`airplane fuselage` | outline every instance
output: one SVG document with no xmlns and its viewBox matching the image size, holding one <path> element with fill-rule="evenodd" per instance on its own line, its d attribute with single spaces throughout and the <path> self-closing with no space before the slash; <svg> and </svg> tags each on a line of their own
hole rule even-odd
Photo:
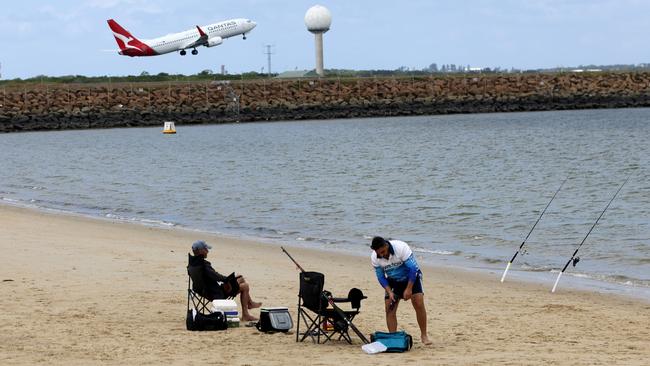
<svg viewBox="0 0 650 366">
<path fill-rule="evenodd" d="M 195 28 L 183 32 L 175 33 L 160 37 L 148 40 L 142 40 L 142 42 L 148 44 L 158 55 L 179 51 L 185 49 L 184 45 L 191 43 L 195 40 L 200 37 L 199 30 Z M 208 40 L 218 37 L 222 40 L 239 35 L 243 35 L 254 28 L 254 24 L 247 23 L 248 19 L 234 19 L 199 27 L 208 35 Z M 222 42 L 217 41 L 215 46 Z"/>
<path fill-rule="evenodd" d="M 211 47 L 219 45 L 226 39 L 234 36 L 242 35 L 245 40 L 246 33 L 250 32 L 257 24 L 249 19 L 237 18 L 194 28 L 183 32 L 175 33 L 156 38 L 145 40 L 141 40 L 133 36 L 112 19 L 108 21 L 110 27 L 120 48 L 118 52 L 120 55 L 131 56 L 153 56 L 180 51 L 180 55 L 185 55 L 185 49 L 192 49 L 193 54 L 197 53 L 196 48 L 200 46 Z"/>
</svg>

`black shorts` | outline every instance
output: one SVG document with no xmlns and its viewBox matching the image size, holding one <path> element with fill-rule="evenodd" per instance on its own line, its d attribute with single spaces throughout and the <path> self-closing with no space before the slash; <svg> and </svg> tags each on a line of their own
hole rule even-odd
<svg viewBox="0 0 650 366">
<path fill-rule="evenodd" d="M 408 281 L 401 282 L 397 281 L 393 281 L 389 279 L 389 285 L 395 295 L 397 299 L 403 299 L 403 293 L 406 288 L 408 284 Z M 424 293 L 423 292 L 421 275 L 418 274 L 412 288 L 412 294 Z M 385 299 L 388 299 L 389 297 L 388 293 L 385 293 Z"/>
</svg>

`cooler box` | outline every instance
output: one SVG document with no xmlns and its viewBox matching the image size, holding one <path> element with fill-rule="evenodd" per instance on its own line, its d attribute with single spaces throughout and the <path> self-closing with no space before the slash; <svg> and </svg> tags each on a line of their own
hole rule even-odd
<svg viewBox="0 0 650 366">
<path fill-rule="evenodd" d="M 238 308 L 238 306 L 235 300 L 213 300 L 213 305 L 212 312 L 223 312 L 226 318 L 229 328 L 239 327 L 240 323 Z"/>
<path fill-rule="evenodd" d="M 213 304 L 212 309 L 213 312 L 219 311 L 223 312 L 227 316 L 233 316 L 238 317 L 238 306 L 235 300 L 213 300 Z"/>
<path fill-rule="evenodd" d="M 227 317 L 227 320 L 228 328 L 235 328 L 240 327 L 240 319 L 237 317 Z"/>
<path fill-rule="evenodd" d="M 287 307 L 264 307 L 260 309 L 260 319 L 258 324 L 258 328 L 260 331 L 269 332 L 275 331 L 286 332 L 290 330 L 293 326 L 292 320 Z"/>
</svg>

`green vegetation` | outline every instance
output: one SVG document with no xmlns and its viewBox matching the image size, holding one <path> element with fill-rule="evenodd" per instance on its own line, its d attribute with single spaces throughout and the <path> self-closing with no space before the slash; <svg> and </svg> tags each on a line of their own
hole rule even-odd
<svg viewBox="0 0 650 366">
<path fill-rule="evenodd" d="M 326 78 L 352 78 L 395 77 L 399 78 L 410 77 L 420 77 L 449 75 L 460 76 L 470 74 L 494 74 L 533 73 L 600 72 L 650 72 L 650 64 L 624 65 L 582 65 L 575 68 L 560 67 L 548 69 L 527 70 L 494 68 L 470 68 L 469 64 L 465 66 L 452 64 L 439 66 L 434 63 L 420 70 L 402 66 L 394 70 L 366 70 L 326 69 Z M 251 71 L 240 74 L 216 74 L 211 70 L 204 70 L 196 74 L 191 75 L 160 73 L 152 75 L 145 70 L 138 75 L 118 76 L 94 76 L 72 75 L 55 77 L 51 76 L 41 75 L 25 79 L 0 80 L 0 86 L 6 86 L 44 84 L 87 84 L 110 83 L 151 82 L 188 82 L 230 80 L 261 80 L 273 78 L 278 74 L 268 74 Z M 304 77 L 311 78 L 318 78 L 317 74 L 312 70 L 305 74 Z"/>
<path fill-rule="evenodd" d="M 47 83 L 70 84 L 114 83 L 133 82 L 180 82 L 201 81 L 224 80 L 243 80 L 264 79 L 269 78 L 269 74 L 263 74 L 255 72 L 248 72 L 240 74 L 225 75 L 215 74 L 210 70 L 205 70 L 201 72 L 193 75 L 174 74 L 162 73 L 152 75 L 144 70 L 140 75 L 116 76 L 94 76 L 72 75 L 53 77 L 54 76 L 39 75 L 31 78 L 21 79 L 1 80 L 0 85 L 31 84 Z M 275 73 L 270 76 L 275 76 Z"/>
</svg>

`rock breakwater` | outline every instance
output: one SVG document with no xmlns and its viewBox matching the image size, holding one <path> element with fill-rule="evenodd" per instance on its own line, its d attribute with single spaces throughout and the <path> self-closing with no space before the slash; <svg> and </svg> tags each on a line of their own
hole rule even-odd
<svg viewBox="0 0 650 366">
<path fill-rule="evenodd" d="M 384 116 L 555 110 L 599 108 L 650 107 L 650 73 L 570 73 L 566 74 L 532 74 L 433 76 L 429 77 L 290 80 L 226 81 L 182 83 L 154 83 L 71 85 L 49 84 L 29 86 L 5 86 L 0 89 L 0 132 L 148 126 L 162 126 L 162 121 L 171 120 L 179 124 L 195 124 Z"/>
</svg>

